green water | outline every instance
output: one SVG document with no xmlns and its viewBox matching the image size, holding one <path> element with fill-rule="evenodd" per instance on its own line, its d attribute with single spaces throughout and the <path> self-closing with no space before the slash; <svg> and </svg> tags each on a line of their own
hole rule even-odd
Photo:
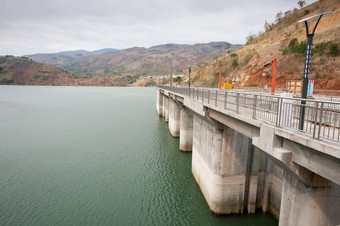
<svg viewBox="0 0 340 226">
<path fill-rule="evenodd" d="M 158 117 L 155 110 L 156 92 L 154 88 L 51 87 L 0 86 L 0 225 L 278 225 L 270 215 L 259 213 L 254 215 L 216 216 L 211 213 L 191 173 L 191 153 L 181 153 L 178 149 L 178 139 L 172 138 L 163 119 Z"/>
</svg>

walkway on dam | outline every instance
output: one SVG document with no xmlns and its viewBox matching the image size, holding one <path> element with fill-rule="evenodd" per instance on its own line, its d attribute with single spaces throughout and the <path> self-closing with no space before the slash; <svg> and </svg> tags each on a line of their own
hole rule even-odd
<svg viewBox="0 0 340 226">
<path fill-rule="evenodd" d="M 275 126 L 301 132 L 305 135 L 315 139 L 340 143 L 340 102 L 306 99 L 287 97 L 283 94 L 279 95 L 269 95 L 269 94 L 229 90 L 222 90 L 206 88 L 194 88 L 170 86 L 158 86 L 161 88 L 173 92 L 182 97 L 187 96 L 202 103 L 239 114 L 251 117 L 253 119 L 260 120 Z M 299 129 L 301 119 L 300 113 L 303 106 L 305 109 L 303 124 L 303 130 Z M 301 104 L 303 100 L 306 104 Z"/>
</svg>

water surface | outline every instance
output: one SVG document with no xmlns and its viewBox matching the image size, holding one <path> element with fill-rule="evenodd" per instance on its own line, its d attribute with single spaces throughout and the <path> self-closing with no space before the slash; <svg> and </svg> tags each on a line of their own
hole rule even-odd
<svg viewBox="0 0 340 226">
<path fill-rule="evenodd" d="M 163 119 L 157 116 L 155 108 L 155 88 L 115 88 L 93 87 L 45 87 L 23 86 L 0 86 L 0 225 L 278 225 L 270 215 L 259 213 L 254 215 L 216 216 L 211 213 L 191 173 L 191 153 L 181 153 L 178 148 L 178 140 L 171 136 Z"/>
</svg>

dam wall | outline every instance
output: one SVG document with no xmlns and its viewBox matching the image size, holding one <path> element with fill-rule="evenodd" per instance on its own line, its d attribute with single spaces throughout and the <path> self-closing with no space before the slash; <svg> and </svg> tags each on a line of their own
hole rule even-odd
<svg viewBox="0 0 340 226">
<path fill-rule="evenodd" d="M 233 214 L 254 213 L 258 211 L 269 212 L 279 221 L 279 225 L 340 225 L 340 219 L 340 155 L 339 146 L 311 139 L 293 131 L 282 129 L 237 113 L 217 106 L 217 97 L 215 103 L 200 101 L 184 94 L 165 89 L 157 88 L 157 95 L 156 108 L 159 116 L 168 117 L 169 130 L 174 137 L 179 137 L 180 141 L 179 150 L 184 151 L 192 151 L 192 173 L 211 211 L 217 214 Z"/>
</svg>

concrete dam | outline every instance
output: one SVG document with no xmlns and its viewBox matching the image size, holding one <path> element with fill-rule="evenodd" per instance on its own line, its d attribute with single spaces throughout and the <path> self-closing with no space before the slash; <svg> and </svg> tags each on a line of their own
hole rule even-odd
<svg viewBox="0 0 340 226">
<path fill-rule="evenodd" d="M 211 211 L 217 214 L 233 214 L 254 213 L 258 211 L 269 212 L 278 220 L 280 226 L 305 225 L 314 226 L 327 225 L 340 225 L 340 102 L 306 100 L 301 103 L 301 99 L 253 93 L 229 91 L 203 88 L 190 88 L 167 86 L 157 86 L 156 108 L 158 115 L 165 118 L 172 136 L 179 137 L 179 150 L 184 151 L 192 151 L 192 173 Z M 300 112 L 303 107 L 305 112 L 305 117 L 301 120 Z M 302 123 L 303 129 L 298 128 Z"/>
</svg>

